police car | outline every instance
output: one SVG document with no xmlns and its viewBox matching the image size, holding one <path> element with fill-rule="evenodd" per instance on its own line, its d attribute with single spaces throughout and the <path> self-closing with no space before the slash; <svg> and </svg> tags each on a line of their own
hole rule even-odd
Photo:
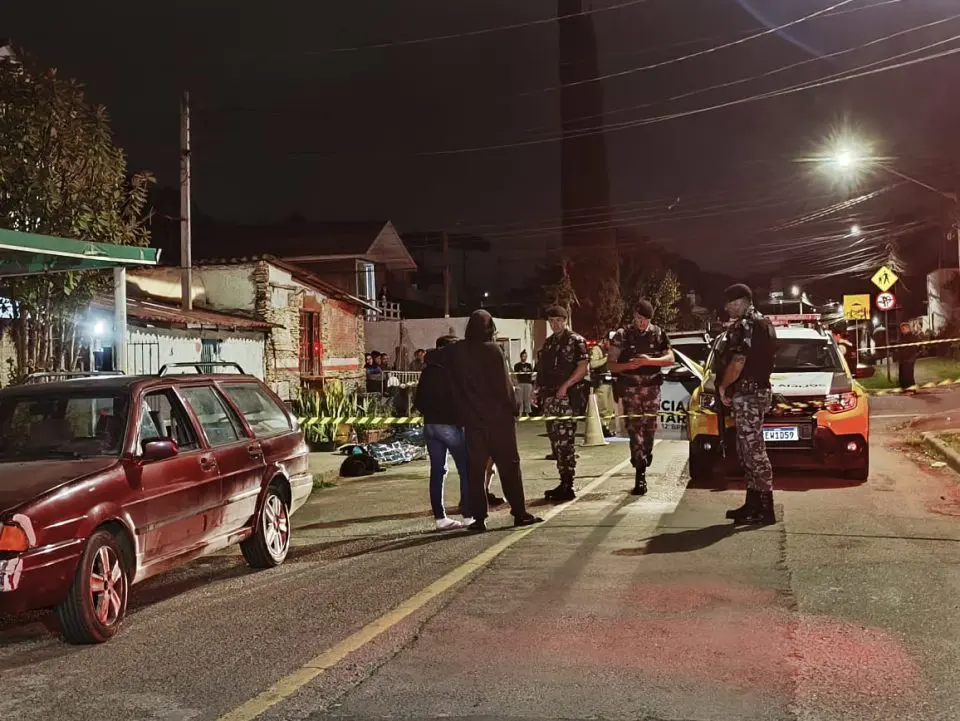
<svg viewBox="0 0 960 721">
<path fill-rule="evenodd" d="M 689 440 L 688 422 L 688 413 L 691 396 L 699 386 L 703 374 L 702 367 L 711 350 L 712 340 L 709 332 L 701 331 L 668 332 L 672 348 L 679 363 L 661 370 L 664 382 L 661 388 L 661 400 L 656 437 L 663 440 Z"/>
<path fill-rule="evenodd" d="M 866 481 L 869 474 L 869 417 L 868 396 L 856 379 L 873 375 L 873 367 L 861 367 L 852 372 L 831 333 L 820 326 L 818 313 L 798 315 L 768 316 L 776 328 L 777 345 L 771 382 L 775 403 L 765 419 L 763 433 L 774 468 L 819 469 L 841 473 L 852 480 Z M 688 425 L 691 479 L 705 479 L 718 471 L 732 470 L 736 464 L 736 447 L 734 421 L 717 396 L 717 364 L 724 354 L 727 337 L 724 332 L 716 340 L 702 372 L 699 385 L 690 398 L 691 413 Z"/>
</svg>

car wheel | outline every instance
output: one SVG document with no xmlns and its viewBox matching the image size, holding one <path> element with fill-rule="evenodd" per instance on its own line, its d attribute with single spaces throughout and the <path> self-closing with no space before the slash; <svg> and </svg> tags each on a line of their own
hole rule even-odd
<svg viewBox="0 0 960 721">
<path fill-rule="evenodd" d="M 692 480 L 696 482 L 706 481 L 713 477 L 717 468 L 716 455 L 711 451 L 697 450 L 691 442 L 689 456 L 689 473 Z"/>
<path fill-rule="evenodd" d="M 869 476 L 869 457 L 868 448 L 864 448 L 864 463 L 862 467 L 846 471 L 845 476 L 851 480 L 863 482 L 867 481 Z"/>
<path fill-rule="evenodd" d="M 125 616 L 129 589 L 129 574 L 119 540 L 109 530 L 98 530 L 90 537 L 78 564 L 74 580 L 65 599 L 56 609 L 64 638 L 70 643 L 102 643 L 115 636 Z"/>
<path fill-rule="evenodd" d="M 248 564 L 254 568 L 273 568 L 283 563 L 289 550 L 290 538 L 290 521 L 289 506 L 277 484 L 272 484 L 268 490 L 258 527 L 253 535 L 241 543 L 241 551 Z"/>
</svg>

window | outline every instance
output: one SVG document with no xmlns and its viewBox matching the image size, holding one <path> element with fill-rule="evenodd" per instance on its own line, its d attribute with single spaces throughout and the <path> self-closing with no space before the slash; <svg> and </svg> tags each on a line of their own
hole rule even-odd
<svg viewBox="0 0 960 721">
<path fill-rule="evenodd" d="M 376 286 L 375 267 L 373 263 L 358 260 L 356 261 L 357 277 L 357 294 L 361 299 L 371 301 L 376 301 Z"/>
<path fill-rule="evenodd" d="M 9 397 L 0 404 L 0 458 L 26 458 L 37 459 L 60 458 L 79 458 L 87 456 L 118 456 L 122 451 L 128 412 L 128 398 L 122 395 L 108 396 L 85 394 L 70 394 L 54 396 L 47 394 L 38 394 L 33 396 Z"/>
<path fill-rule="evenodd" d="M 300 374 L 311 376 L 319 376 L 321 372 L 321 364 L 323 352 L 321 329 L 321 313 L 312 311 L 301 311 L 300 316 Z"/>
<path fill-rule="evenodd" d="M 778 338 L 775 353 L 774 370 L 781 372 L 814 371 L 825 371 L 834 372 L 842 370 L 841 362 L 834 346 L 826 340 L 818 339 L 790 339 Z"/>
<path fill-rule="evenodd" d="M 193 386 L 180 388 L 182 395 L 197 417 L 209 443 L 213 448 L 237 442 L 242 436 L 239 421 L 211 386 Z"/>
<path fill-rule="evenodd" d="M 181 451 L 187 451 L 199 448 L 199 443 L 192 425 L 188 419 L 179 401 L 169 389 L 150 393 L 144 396 L 139 425 L 139 432 L 137 444 L 137 452 L 141 452 L 143 442 L 168 438 L 174 440 Z"/>
<path fill-rule="evenodd" d="M 259 386 L 251 383 L 224 385 L 223 389 L 227 396 L 235 403 L 257 437 L 266 437 L 290 431 L 291 427 L 289 418 L 283 409 Z"/>
</svg>

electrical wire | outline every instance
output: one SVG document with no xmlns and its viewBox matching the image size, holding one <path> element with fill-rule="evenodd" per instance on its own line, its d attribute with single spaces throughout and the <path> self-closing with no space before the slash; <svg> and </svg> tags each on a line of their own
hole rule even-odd
<svg viewBox="0 0 960 721">
<path fill-rule="evenodd" d="M 411 46 L 463 38 L 476 37 L 489 34 L 555 23 L 573 18 L 592 15 L 626 8 L 642 4 L 649 0 L 627 0 L 614 5 L 582 11 L 561 16 L 556 16 L 518 23 L 443 35 L 397 41 L 393 41 L 350 47 L 335 48 L 324 51 L 306 51 L 305 54 L 347 53 L 368 50 Z"/>
<path fill-rule="evenodd" d="M 683 118 L 692 117 L 759 101 L 812 90 L 921 64 L 960 53 L 960 47 L 922 57 L 862 72 L 857 69 L 843 72 L 843 77 L 830 77 L 805 83 L 776 91 L 770 91 L 690 110 L 654 116 L 613 125 L 608 125 L 577 132 L 523 141 L 432 151 L 422 151 L 416 155 L 423 157 L 430 157 L 465 154 L 534 146 L 559 142 L 604 133 L 657 124 Z M 955 36 L 935 45 L 957 40 L 960 36 Z"/>
</svg>

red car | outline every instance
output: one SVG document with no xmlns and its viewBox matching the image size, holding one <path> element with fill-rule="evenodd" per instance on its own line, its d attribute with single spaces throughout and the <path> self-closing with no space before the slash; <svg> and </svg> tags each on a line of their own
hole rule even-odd
<svg viewBox="0 0 960 721">
<path fill-rule="evenodd" d="M 104 642 L 116 633 L 124 619 L 130 585 L 238 542 L 249 565 L 264 569 L 282 564 L 289 550 L 292 513 L 305 503 L 312 489 L 307 447 L 294 417 L 264 384 L 248 375 L 162 375 L 154 377 L 113 376 L 15 387 L 0 391 L 0 615 L 54 606 L 65 638 L 74 643 Z"/>
</svg>

